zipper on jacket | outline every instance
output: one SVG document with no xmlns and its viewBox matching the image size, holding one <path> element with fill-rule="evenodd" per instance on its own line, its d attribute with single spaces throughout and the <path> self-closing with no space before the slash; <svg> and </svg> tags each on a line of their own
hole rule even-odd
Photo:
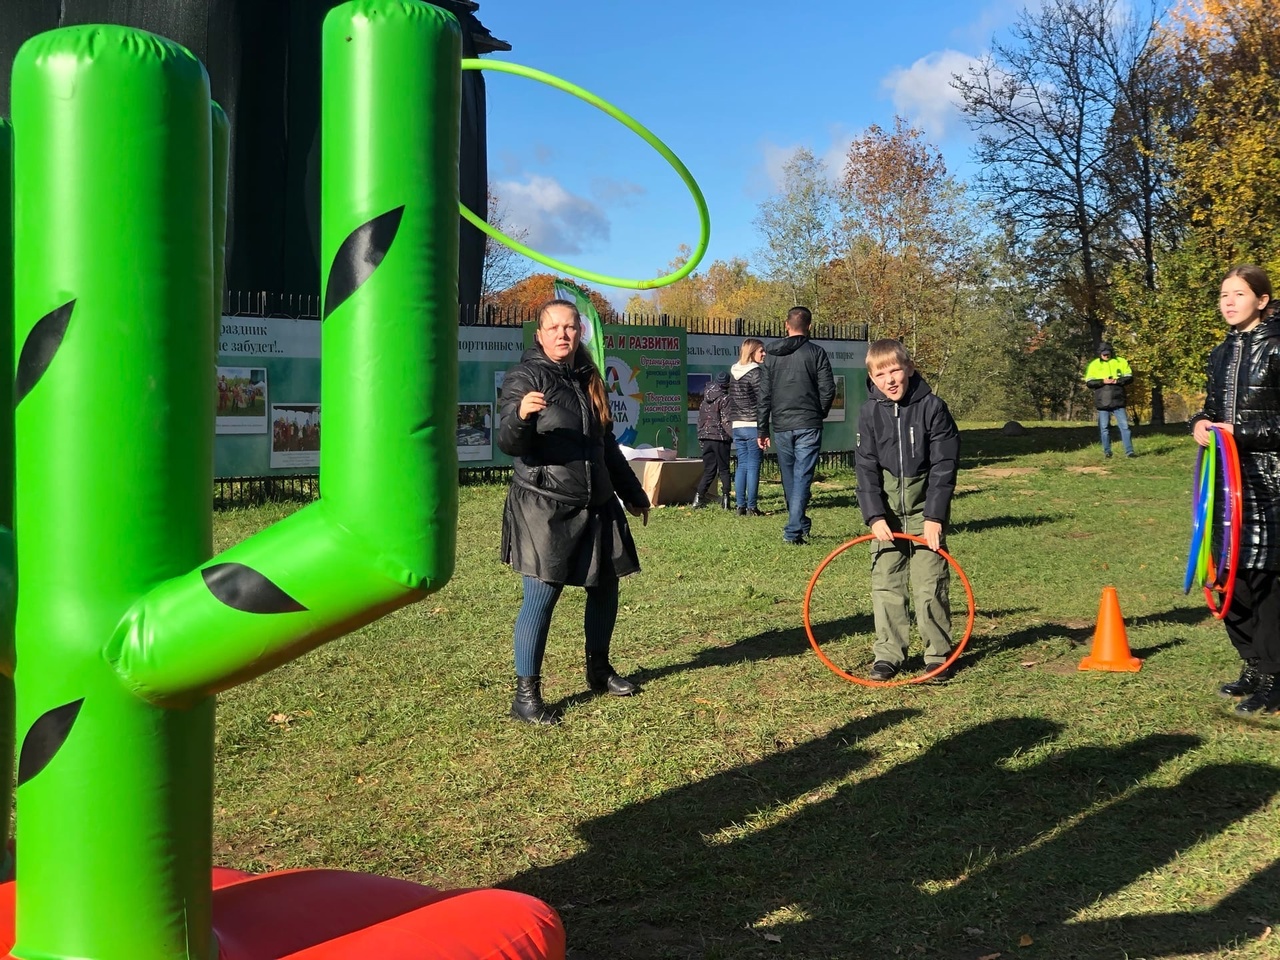
<svg viewBox="0 0 1280 960">
<path fill-rule="evenodd" d="M 903 451 L 902 423 L 900 414 L 902 406 L 894 402 L 894 415 L 896 424 L 899 468 L 900 517 L 905 529 L 907 508 L 906 503 L 905 478 L 905 465 Z"/>
<path fill-rule="evenodd" d="M 1245 349 L 1244 334 L 1237 336 L 1234 346 L 1234 367 L 1228 387 L 1229 395 L 1228 409 L 1226 413 L 1225 422 L 1234 425 L 1236 421 L 1236 417 L 1238 401 L 1240 376 Z"/>
</svg>

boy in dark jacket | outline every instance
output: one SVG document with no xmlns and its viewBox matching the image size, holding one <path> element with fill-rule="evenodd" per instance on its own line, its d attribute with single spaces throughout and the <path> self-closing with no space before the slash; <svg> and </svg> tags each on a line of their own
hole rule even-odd
<svg viewBox="0 0 1280 960">
<path fill-rule="evenodd" d="M 693 507 L 700 508 L 707 505 L 706 496 L 712 482 L 719 475 L 722 493 L 721 504 L 724 509 L 730 508 L 730 476 L 729 465 L 732 436 L 732 424 L 728 394 L 730 378 L 726 371 L 716 375 L 713 383 L 704 394 L 699 410 L 698 433 L 704 464 L 704 472 L 696 490 Z"/>
<path fill-rule="evenodd" d="M 898 673 L 907 655 L 910 623 L 907 600 L 913 595 L 918 628 L 925 646 L 924 661 L 933 683 L 949 680 L 953 669 L 939 670 L 951 651 L 949 566 L 937 550 L 942 547 L 958 470 L 959 432 L 945 402 L 938 398 L 915 369 L 907 350 L 899 341 L 884 339 L 870 344 L 867 351 L 868 399 L 860 409 L 855 458 L 859 506 L 874 538 L 872 558 L 872 598 L 876 635 L 870 679 L 888 681 Z M 922 536 L 930 549 L 892 535 L 896 532 Z"/>
</svg>

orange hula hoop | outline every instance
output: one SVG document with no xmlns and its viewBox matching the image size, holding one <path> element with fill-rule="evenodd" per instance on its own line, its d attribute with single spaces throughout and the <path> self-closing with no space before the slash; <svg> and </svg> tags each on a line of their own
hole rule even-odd
<svg viewBox="0 0 1280 960">
<path fill-rule="evenodd" d="M 963 636 L 945 661 L 926 673 L 913 678 L 882 681 L 857 677 L 837 667 L 823 652 L 813 632 L 810 617 L 810 604 L 813 590 L 825 568 L 838 556 L 850 548 L 874 539 L 873 534 L 866 534 L 849 541 L 836 548 L 823 560 L 815 571 L 806 590 L 803 608 L 803 622 L 810 644 L 820 660 L 833 672 L 848 681 L 868 687 L 893 687 L 924 682 L 954 663 L 969 641 L 972 632 L 975 616 L 974 596 L 968 579 L 961 567 L 948 552 L 940 548 L 936 552 L 944 558 L 958 577 L 965 590 L 968 604 L 967 620 Z M 895 532 L 892 537 L 928 546 L 924 538 L 916 535 Z"/>
</svg>

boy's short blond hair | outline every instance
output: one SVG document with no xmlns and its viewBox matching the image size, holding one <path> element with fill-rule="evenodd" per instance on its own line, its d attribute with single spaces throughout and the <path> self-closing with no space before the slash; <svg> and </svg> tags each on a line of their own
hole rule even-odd
<svg viewBox="0 0 1280 960">
<path fill-rule="evenodd" d="M 895 363 L 904 369 L 914 366 L 909 352 L 901 341 L 887 338 L 872 342 L 867 349 L 865 364 L 869 373 L 873 373 L 885 366 Z"/>
</svg>

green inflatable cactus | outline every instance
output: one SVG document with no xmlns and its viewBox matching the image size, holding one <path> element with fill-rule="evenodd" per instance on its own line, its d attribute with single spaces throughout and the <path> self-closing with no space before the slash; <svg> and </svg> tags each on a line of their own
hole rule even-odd
<svg viewBox="0 0 1280 960">
<path fill-rule="evenodd" d="M 217 557 L 211 557 L 215 341 L 220 305 L 228 128 L 201 64 L 179 45 L 141 31 L 115 26 L 70 27 L 35 37 L 20 49 L 13 67 L 15 293 L 16 523 L 9 524 L 10 478 L 0 472 L 0 570 L 9 551 L 9 526 L 19 531 L 16 661 L 6 641 L 0 712 L 10 671 L 16 684 L 18 840 L 15 957 L 166 960 L 218 958 L 211 876 L 214 695 L 439 588 L 452 574 L 457 500 L 455 439 L 460 31 L 451 14 L 416 0 L 358 0 L 332 10 L 325 22 L 322 204 L 324 441 L 321 456 L 322 499 Z M 0 630 L 11 620 L 11 578 L 0 575 Z M 0 460 L 8 464 L 9 425 L 0 417 Z M 6 282 L 0 289 L 0 322 L 9 322 Z M 9 249 L 0 243 L 0 280 Z"/>
</svg>

